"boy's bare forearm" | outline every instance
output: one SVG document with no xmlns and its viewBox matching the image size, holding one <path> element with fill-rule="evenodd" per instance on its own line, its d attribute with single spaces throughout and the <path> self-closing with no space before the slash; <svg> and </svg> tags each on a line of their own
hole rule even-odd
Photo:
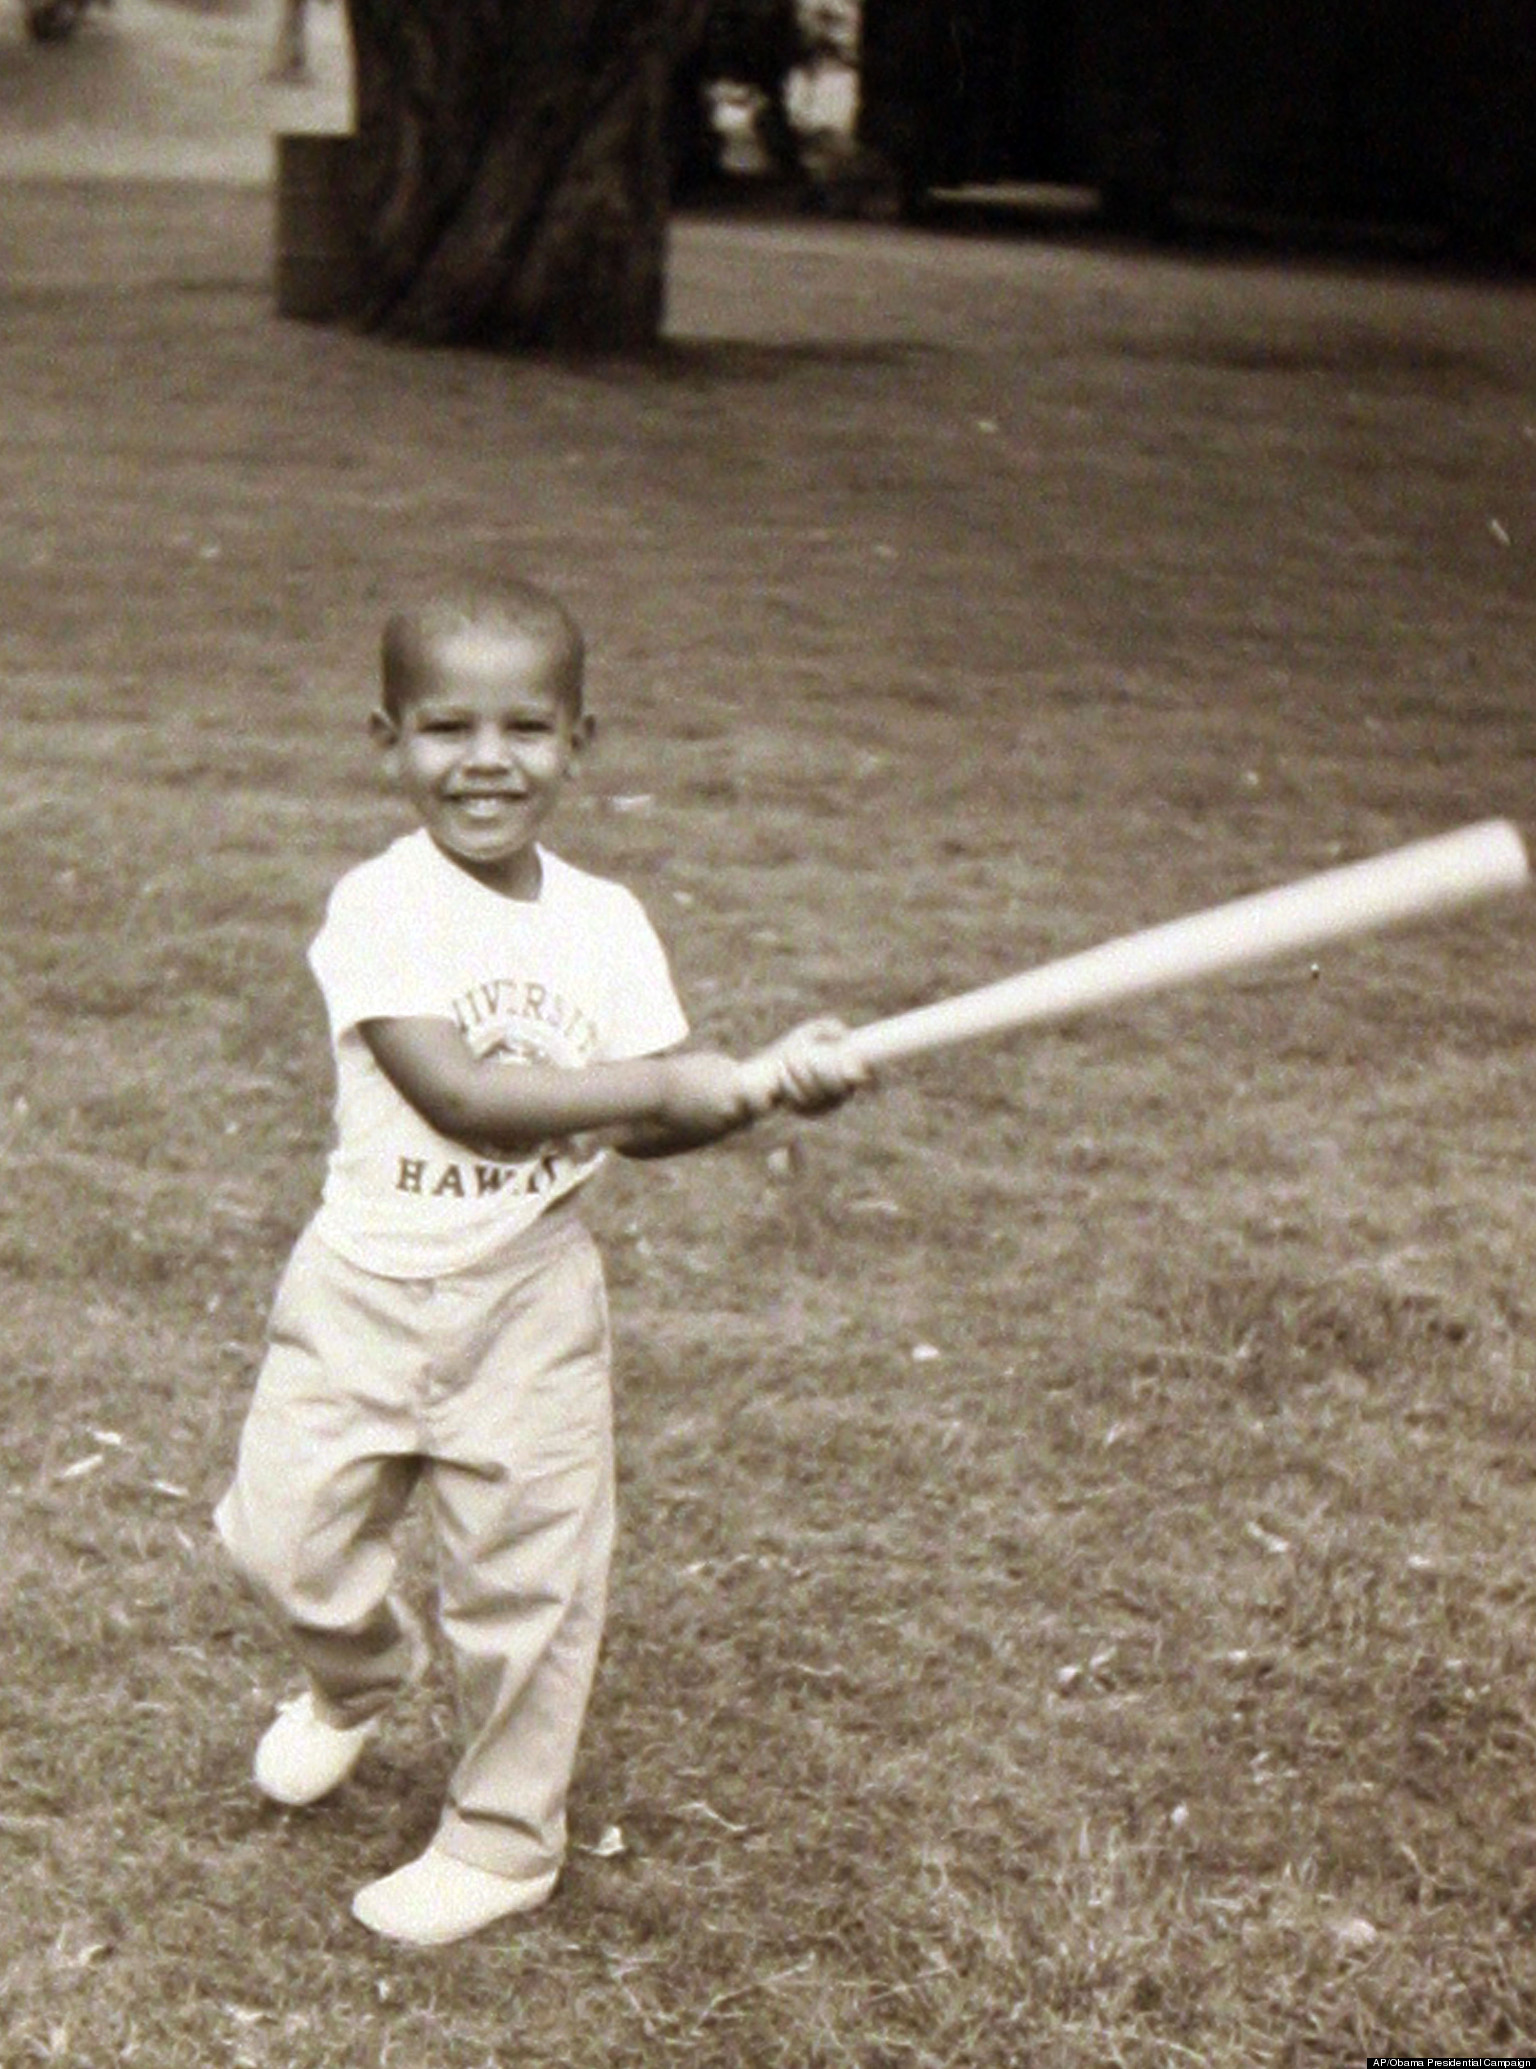
<svg viewBox="0 0 1536 2069">
<path fill-rule="evenodd" d="M 745 1112 L 739 1120 L 722 1129 L 717 1127 L 705 1130 L 662 1121 L 646 1123 L 635 1122 L 605 1131 L 605 1139 L 609 1147 L 626 1157 L 637 1160 L 657 1160 L 705 1147 L 741 1127 L 748 1126 L 758 1116 Z"/>
<path fill-rule="evenodd" d="M 593 1064 L 573 1069 L 537 1064 L 513 1065 L 492 1061 L 471 1065 L 474 1080 L 439 1094 L 427 1116 L 443 1134 L 512 1156 L 535 1152 L 550 1141 L 573 1135 L 599 1135 L 619 1143 L 630 1130 L 661 1130 L 665 1124 L 665 1074 L 650 1058 L 631 1062 Z"/>
<path fill-rule="evenodd" d="M 406 1018 L 366 1021 L 360 1030 L 377 1063 L 403 1097 L 441 1134 L 469 1146 L 513 1158 L 537 1153 L 555 1139 L 595 1135 L 631 1158 L 660 1158 L 704 1147 L 761 1118 L 778 1103 L 804 1113 L 824 1112 L 841 1103 L 868 1076 L 855 1057 L 848 1057 L 839 1022 L 810 1022 L 744 1064 L 714 1051 L 687 1051 L 566 1068 L 540 1063 L 516 1065 L 472 1055 L 451 1020 Z"/>
<path fill-rule="evenodd" d="M 756 1109 L 736 1063 L 723 1056 L 698 1052 L 594 1063 L 572 1069 L 541 1063 L 510 1065 L 493 1058 L 475 1059 L 452 1023 L 417 1020 L 367 1022 L 361 1031 L 382 1070 L 433 1127 L 451 1139 L 513 1157 L 536 1152 L 552 1140 L 575 1135 L 597 1135 L 630 1154 L 655 1157 L 705 1145 L 753 1119 Z"/>
</svg>

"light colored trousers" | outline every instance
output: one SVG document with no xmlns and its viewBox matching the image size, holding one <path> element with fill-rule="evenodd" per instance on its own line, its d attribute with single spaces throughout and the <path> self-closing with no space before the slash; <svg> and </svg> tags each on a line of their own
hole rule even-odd
<svg viewBox="0 0 1536 2069">
<path fill-rule="evenodd" d="M 491 1266 L 433 1280 L 390 1280 L 354 1268 L 309 1231 L 300 1239 L 276 1294 L 267 1353 L 242 1434 L 235 1480 L 215 1515 L 234 1565 L 285 1630 L 333 1722 L 356 1723 L 382 1709 L 411 1678 L 416 1640 L 391 1595 L 397 1567 L 391 1532 L 418 1486 L 427 1498 L 437 1547 L 440 1622 L 456 1663 L 464 1752 L 453 1774 L 437 1846 L 471 1864 L 523 1880 L 557 1870 L 564 1855 L 566 1799 L 601 1638 L 615 1519 L 609 1337 L 602 1268 L 595 1245 L 573 1204 L 556 1205 Z"/>
</svg>

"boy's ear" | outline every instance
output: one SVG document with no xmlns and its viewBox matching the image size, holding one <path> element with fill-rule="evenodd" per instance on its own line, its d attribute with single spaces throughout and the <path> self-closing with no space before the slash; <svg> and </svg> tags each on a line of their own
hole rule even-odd
<svg viewBox="0 0 1536 2069">
<path fill-rule="evenodd" d="M 597 732 L 597 724 L 594 715 L 584 711 L 572 726 L 570 735 L 571 757 L 568 774 L 573 775 L 579 774 L 581 758 L 594 743 Z"/>
<path fill-rule="evenodd" d="M 398 744 L 400 729 L 398 723 L 381 705 L 371 711 L 367 722 L 369 735 L 376 746 L 387 753 Z"/>
</svg>

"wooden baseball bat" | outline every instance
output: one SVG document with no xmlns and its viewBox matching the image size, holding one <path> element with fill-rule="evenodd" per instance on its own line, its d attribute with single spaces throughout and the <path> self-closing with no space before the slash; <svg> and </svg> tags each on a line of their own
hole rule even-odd
<svg viewBox="0 0 1536 2069">
<path fill-rule="evenodd" d="M 1526 885 L 1531 871 L 1522 838 L 1509 821 L 1489 820 L 1157 925 L 995 982 L 851 1030 L 846 1041 L 870 1068 L 935 1048 L 1018 1027 L 1059 1022 L 1153 992 L 1315 949 L 1331 941 L 1438 914 Z M 776 1059 L 764 1054 L 747 1066 L 756 1093 L 770 1099 L 777 1080 Z"/>
</svg>

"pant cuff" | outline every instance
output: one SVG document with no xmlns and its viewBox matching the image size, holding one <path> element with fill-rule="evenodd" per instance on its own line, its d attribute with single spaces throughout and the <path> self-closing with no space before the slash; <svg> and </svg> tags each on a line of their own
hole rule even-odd
<svg viewBox="0 0 1536 2069">
<path fill-rule="evenodd" d="M 468 1820 L 451 1811 L 445 1813 L 433 1842 L 434 1848 L 464 1863 L 524 1884 L 546 1884 L 546 1893 L 553 1890 L 563 1864 L 564 1848 L 552 1851 L 516 1828 L 479 1819 Z"/>
</svg>

